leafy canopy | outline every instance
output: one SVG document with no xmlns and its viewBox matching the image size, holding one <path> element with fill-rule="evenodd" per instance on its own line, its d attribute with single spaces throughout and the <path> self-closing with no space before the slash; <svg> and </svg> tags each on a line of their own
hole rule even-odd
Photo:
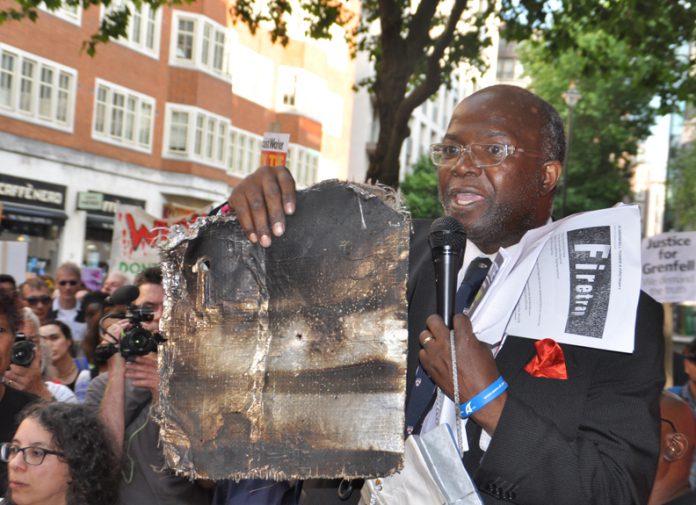
<svg viewBox="0 0 696 505">
<path fill-rule="evenodd" d="M 406 176 L 400 187 L 400 188 L 413 219 L 432 219 L 441 216 L 443 211 L 438 196 L 438 184 L 437 169 L 432 163 L 427 155 L 423 155 L 413 166 L 413 172 Z"/>
<path fill-rule="evenodd" d="M 574 108 L 568 154 L 566 181 L 567 185 L 567 205 L 564 214 L 607 207 L 630 198 L 629 183 L 633 168 L 632 164 L 640 141 L 646 138 L 659 110 L 654 104 L 654 88 L 649 82 L 653 67 L 652 56 L 632 53 L 625 42 L 598 28 L 577 34 L 573 47 L 555 54 L 545 38 L 524 43 L 521 48 L 521 57 L 526 73 L 532 80 L 531 88 L 554 106 L 564 118 L 567 132 L 569 109 L 562 97 L 573 80 L 582 97 Z M 555 214 L 562 215 L 562 197 L 557 193 Z M 595 65 L 597 61 L 611 62 L 600 66 Z"/>
<path fill-rule="evenodd" d="M 678 230 L 685 230 L 687 231 L 696 230 L 696 195 L 696 147 L 692 144 L 678 151 L 672 159 L 670 163 L 670 179 L 668 184 L 668 188 L 671 195 L 671 209 L 673 216 L 674 224 Z"/>
</svg>

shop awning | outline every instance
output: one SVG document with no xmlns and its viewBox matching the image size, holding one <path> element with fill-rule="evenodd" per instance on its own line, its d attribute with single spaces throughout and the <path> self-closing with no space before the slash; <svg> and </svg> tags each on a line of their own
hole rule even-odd
<svg viewBox="0 0 696 505">
<path fill-rule="evenodd" d="M 114 224 L 114 216 L 107 216 L 96 214 L 91 213 L 87 213 L 87 227 L 100 229 L 113 230 Z"/>
<path fill-rule="evenodd" d="M 65 222 L 68 217 L 64 211 L 60 210 L 43 207 L 14 203 L 10 203 L 2 202 L 2 216 L 4 220 L 35 224 L 64 226 Z"/>
</svg>

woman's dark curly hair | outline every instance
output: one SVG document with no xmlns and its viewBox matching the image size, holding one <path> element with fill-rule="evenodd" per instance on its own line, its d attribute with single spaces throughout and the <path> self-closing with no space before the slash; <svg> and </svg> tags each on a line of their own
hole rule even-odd
<svg viewBox="0 0 696 505">
<path fill-rule="evenodd" d="M 64 453 L 63 460 L 68 464 L 70 475 L 67 496 L 67 505 L 112 505 L 117 503 L 120 480 L 120 464 L 111 439 L 107 431 L 94 410 L 82 405 L 59 402 L 36 402 L 25 408 L 19 415 L 19 422 L 28 418 L 36 420 L 52 437 L 58 451 Z"/>
<path fill-rule="evenodd" d="M 5 290 L 0 289 L 0 315 L 5 315 L 8 321 L 9 329 L 13 336 L 20 328 L 22 321 L 21 307 L 18 298 L 15 293 Z"/>
</svg>

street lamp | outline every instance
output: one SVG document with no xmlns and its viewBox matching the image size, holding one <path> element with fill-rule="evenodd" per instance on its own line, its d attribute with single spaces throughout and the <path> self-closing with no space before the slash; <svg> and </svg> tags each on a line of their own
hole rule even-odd
<svg viewBox="0 0 696 505">
<path fill-rule="evenodd" d="M 562 216 L 566 217 L 567 191 L 567 181 L 568 163 L 571 144 L 572 132 L 573 112 L 575 107 L 581 98 L 581 94 L 577 89 L 574 81 L 570 81 L 568 90 L 562 95 L 568 109 L 567 137 L 566 142 L 566 147 L 563 166 L 562 179 Z"/>
</svg>

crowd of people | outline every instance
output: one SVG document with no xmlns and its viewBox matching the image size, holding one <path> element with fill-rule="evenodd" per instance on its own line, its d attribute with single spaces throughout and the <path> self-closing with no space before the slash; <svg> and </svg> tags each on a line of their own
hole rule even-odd
<svg viewBox="0 0 696 505">
<path fill-rule="evenodd" d="M 525 365 L 536 353 L 534 341 L 509 335 L 496 353 L 477 340 L 465 315 L 455 315 L 453 333 L 457 347 L 457 389 L 453 379 L 448 329 L 436 312 L 434 273 L 425 237 L 412 237 L 408 293 L 409 323 L 407 433 L 423 433 L 438 425 L 459 423 L 454 404 L 475 398 L 491 384 L 503 381 L 507 389 L 471 415 L 466 424 L 467 449 L 463 459 L 484 504 L 515 503 L 531 505 L 598 504 L 673 505 L 696 502 L 689 478 L 696 441 L 696 423 L 692 409 L 696 395 L 696 347 L 684 357 L 690 382 L 673 393 L 663 392 L 662 308 L 642 293 L 635 328 L 635 352 L 630 354 L 559 345 L 568 372 L 564 378 L 541 378 L 526 372 Z M 125 316 L 126 307 L 109 296 L 121 286 L 138 287 L 132 305 L 148 315 L 141 324 L 146 330 L 158 331 L 165 296 L 160 268 L 146 269 L 132 280 L 115 272 L 106 277 L 99 291 L 85 291 L 79 266 L 67 262 L 56 269 L 54 277 L 31 277 L 18 286 L 10 276 L 0 274 L 0 496 L 12 505 L 114 504 L 221 505 L 321 505 L 357 503 L 359 492 L 344 492 L 360 484 L 317 480 L 303 483 L 253 480 L 238 482 L 193 481 L 166 469 L 152 410 L 159 400 L 159 376 L 155 353 L 123 357 L 118 342 L 132 324 Z M 433 159 L 438 166 L 439 191 L 445 212 L 463 225 L 468 241 L 462 271 L 481 257 L 492 258 L 500 247 L 514 247 L 527 230 L 546 224 L 550 218 L 554 193 L 560 179 L 565 146 L 561 121 L 553 107 L 528 91 L 510 86 L 496 86 L 474 93 L 456 107 L 443 143 L 432 145 Z M 285 230 L 285 215 L 295 211 L 295 185 L 287 168 L 263 167 L 240 183 L 228 202 L 251 241 L 266 247 Z M 420 395 L 426 400 L 414 409 Z M 445 396 L 434 394 L 437 385 Z"/>
</svg>

